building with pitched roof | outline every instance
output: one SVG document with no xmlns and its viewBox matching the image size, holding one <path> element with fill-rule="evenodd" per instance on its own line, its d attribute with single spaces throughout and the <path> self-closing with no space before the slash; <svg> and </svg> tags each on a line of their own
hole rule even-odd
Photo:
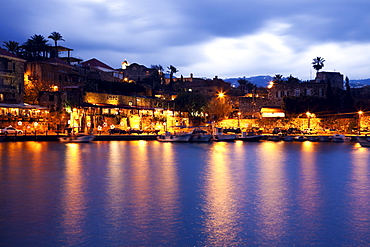
<svg viewBox="0 0 370 247">
<path fill-rule="evenodd" d="M 86 70 L 86 77 L 89 79 L 96 80 L 109 81 L 113 82 L 116 81 L 121 81 L 123 78 L 122 74 L 117 71 L 117 70 L 106 64 L 95 58 L 91 59 L 81 63 L 81 66 L 85 68 Z"/>
</svg>

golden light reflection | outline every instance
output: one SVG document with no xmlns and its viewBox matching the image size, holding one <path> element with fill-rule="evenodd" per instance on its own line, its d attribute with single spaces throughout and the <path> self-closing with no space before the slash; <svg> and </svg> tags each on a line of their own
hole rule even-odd
<svg viewBox="0 0 370 247">
<path fill-rule="evenodd" d="M 279 240 L 286 230 L 284 226 L 287 224 L 286 222 L 288 218 L 287 211 L 286 186 L 285 181 L 287 180 L 284 171 L 286 160 L 283 143 L 267 142 L 262 142 L 263 147 L 260 149 L 261 153 L 259 155 L 261 161 L 259 162 L 261 166 L 258 174 L 260 177 L 258 178 L 260 191 L 258 192 L 261 207 L 259 208 L 261 218 L 260 233 L 266 239 L 277 241 Z"/>
<path fill-rule="evenodd" d="M 349 213 L 352 217 L 351 218 L 351 233 L 358 239 L 362 238 L 363 234 L 367 234 L 370 227 L 370 216 L 368 210 L 370 207 L 369 195 L 370 187 L 370 182 L 369 178 L 370 174 L 370 157 L 368 148 L 358 148 L 352 155 L 352 161 L 351 168 L 352 166 L 350 185 L 350 191 L 348 194 L 350 204 Z"/>
<path fill-rule="evenodd" d="M 236 231 L 236 219 L 238 214 L 237 205 L 237 198 L 234 197 L 235 193 L 235 187 L 229 165 L 231 162 L 229 154 L 229 150 L 227 147 L 228 143 L 222 142 L 216 142 L 212 147 L 208 167 L 205 192 L 205 198 L 206 204 L 205 208 L 206 214 L 205 227 L 205 232 L 207 235 L 207 243 L 212 246 L 231 246 L 236 240 L 238 231 Z"/>
<path fill-rule="evenodd" d="M 110 142 L 109 149 L 109 153 L 107 163 L 107 170 L 108 168 L 107 177 L 108 180 L 107 189 L 108 205 L 107 210 L 108 210 L 107 214 L 107 218 L 111 218 L 110 222 L 115 223 L 120 223 L 113 219 L 119 218 L 122 213 L 121 206 L 123 205 L 125 198 L 123 195 L 123 191 L 125 190 L 124 183 L 124 177 L 125 179 L 124 173 L 125 167 L 123 163 L 125 159 L 125 149 L 121 147 L 124 146 L 119 142 Z"/>
<path fill-rule="evenodd" d="M 133 156 L 125 158 L 131 160 L 130 162 L 133 167 L 131 176 L 132 190 L 131 194 L 132 200 L 132 205 L 135 210 L 131 212 L 133 216 L 132 223 L 137 227 L 132 230 L 134 235 L 138 238 L 144 239 L 148 236 L 144 233 L 153 227 L 151 220 L 153 214 L 153 210 L 157 210 L 162 220 L 156 223 L 155 228 L 162 229 L 156 234 L 163 234 L 163 239 L 171 239 L 174 235 L 174 228 L 175 215 L 178 211 L 178 184 L 177 171 L 175 165 L 175 156 L 172 143 L 159 143 L 162 145 L 154 145 L 149 147 L 154 149 L 149 152 L 147 142 L 140 141 L 136 142 L 131 142 L 134 146 L 136 151 Z M 153 209 L 153 201 L 158 203 Z"/>
<path fill-rule="evenodd" d="M 37 174 L 39 173 L 39 169 L 42 169 L 42 164 L 44 163 L 45 159 L 45 153 L 43 149 L 46 146 L 42 143 L 38 142 L 26 142 L 23 148 L 27 149 L 28 150 L 33 150 L 32 155 L 32 157 L 27 157 L 34 160 L 34 164 L 36 164 L 32 167 L 34 173 Z"/>
<path fill-rule="evenodd" d="M 315 225 L 319 219 L 320 215 L 319 214 L 321 205 L 320 194 L 320 185 L 318 180 L 317 161 L 315 150 L 316 146 L 323 144 L 306 141 L 301 143 L 302 150 L 301 154 L 301 158 L 299 162 L 300 168 L 300 177 L 299 181 L 300 191 L 298 198 L 299 203 L 300 207 L 304 209 L 302 212 L 302 217 L 307 226 L 301 230 L 316 229 Z"/>
<path fill-rule="evenodd" d="M 64 212 L 62 216 L 63 219 L 62 224 L 67 241 L 69 241 L 72 243 L 83 236 L 85 234 L 81 231 L 84 227 L 82 224 L 85 217 L 86 207 L 86 201 L 83 190 L 84 184 L 82 172 L 82 168 L 80 162 L 80 153 L 79 144 L 74 143 L 66 144 L 66 153 L 65 162 L 66 166 L 65 171 L 65 178 L 63 188 L 63 193 L 64 197 L 62 202 L 63 204 Z"/>
</svg>

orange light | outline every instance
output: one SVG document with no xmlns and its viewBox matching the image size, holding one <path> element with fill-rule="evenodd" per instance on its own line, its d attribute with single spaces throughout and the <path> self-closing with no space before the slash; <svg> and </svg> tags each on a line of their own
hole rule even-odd
<svg viewBox="0 0 370 247">
<path fill-rule="evenodd" d="M 218 94 L 218 98 L 224 98 L 225 97 L 225 93 L 223 92 L 219 92 Z"/>
</svg>

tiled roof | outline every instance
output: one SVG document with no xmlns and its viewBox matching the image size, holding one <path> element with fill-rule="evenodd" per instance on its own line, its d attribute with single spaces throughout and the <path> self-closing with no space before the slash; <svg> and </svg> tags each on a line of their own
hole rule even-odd
<svg viewBox="0 0 370 247">
<path fill-rule="evenodd" d="M 92 59 L 91 59 L 87 61 L 81 63 L 83 67 L 94 67 L 99 68 L 97 67 L 104 68 L 109 70 L 113 70 L 115 69 L 106 64 L 94 58 Z"/>
<path fill-rule="evenodd" d="M 55 58 L 51 58 L 45 61 L 45 62 L 49 63 L 53 63 L 60 64 L 69 65 L 68 63 L 59 58 L 53 57 Z"/>
<path fill-rule="evenodd" d="M 2 48 L 0 48 L 0 55 L 2 56 L 6 56 L 18 59 L 20 59 L 20 58 L 13 54 Z"/>
</svg>

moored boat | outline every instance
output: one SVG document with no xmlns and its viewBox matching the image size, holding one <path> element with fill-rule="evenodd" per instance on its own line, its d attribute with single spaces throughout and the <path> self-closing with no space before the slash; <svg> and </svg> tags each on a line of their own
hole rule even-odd
<svg viewBox="0 0 370 247">
<path fill-rule="evenodd" d="M 184 132 L 178 133 L 173 134 L 169 132 L 165 132 L 165 134 L 157 136 L 157 140 L 161 142 L 189 142 L 192 136 L 191 133 Z"/>
<path fill-rule="evenodd" d="M 294 141 L 300 141 L 301 142 L 306 141 L 309 139 L 305 136 L 295 136 L 294 139 Z"/>
<path fill-rule="evenodd" d="M 319 137 L 317 136 L 308 136 L 307 139 L 312 142 L 318 142 L 319 141 Z"/>
<path fill-rule="evenodd" d="M 290 142 L 294 140 L 294 136 L 288 135 L 283 136 L 281 137 L 283 141 Z"/>
<path fill-rule="evenodd" d="M 281 136 L 279 135 L 270 135 L 272 136 L 268 136 L 267 140 L 270 141 L 280 141 L 281 140 Z"/>
<path fill-rule="evenodd" d="M 370 147 L 370 138 L 368 137 L 359 137 L 361 136 L 357 137 L 357 140 L 359 144 L 363 147 Z"/>
<path fill-rule="evenodd" d="M 258 135 L 253 132 L 247 132 L 249 133 L 243 132 L 241 136 L 237 136 L 237 140 L 240 140 L 248 142 L 259 142 L 263 137 L 263 135 Z"/>
<path fill-rule="evenodd" d="M 217 141 L 235 141 L 237 137 L 237 135 L 235 134 L 224 134 L 222 128 L 213 128 L 213 136 L 212 140 Z"/>
<path fill-rule="evenodd" d="M 340 134 L 334 134 L 331 139 L 332 139 L 333 142 L 342 142 L 349 141 L 352 139 L 349 137 L 344 136 L 346 135 Z"/>
<path fill-rule="evenodd" d="M 318 139 L 319 137 L 319 142 L 331 142 L 331 136 L 319 136 Z"/>
<path fill-rule="evenodd" d="M 193 142 L 209 142 L 213 136 L 206 131 L 199 128 L 195 128 L 189 133 L 191 133 L 191 137 L 190 141 Z"/>
<path fill-rule="evenodd" d="M 93 141 L 95 137 L 95 135 L 83 134 L 75 134 L 77 135 L 72 135 L 61 137 L 59 137 L 60 142 L 69 143 L 87 143 Z"/>
</svg>

